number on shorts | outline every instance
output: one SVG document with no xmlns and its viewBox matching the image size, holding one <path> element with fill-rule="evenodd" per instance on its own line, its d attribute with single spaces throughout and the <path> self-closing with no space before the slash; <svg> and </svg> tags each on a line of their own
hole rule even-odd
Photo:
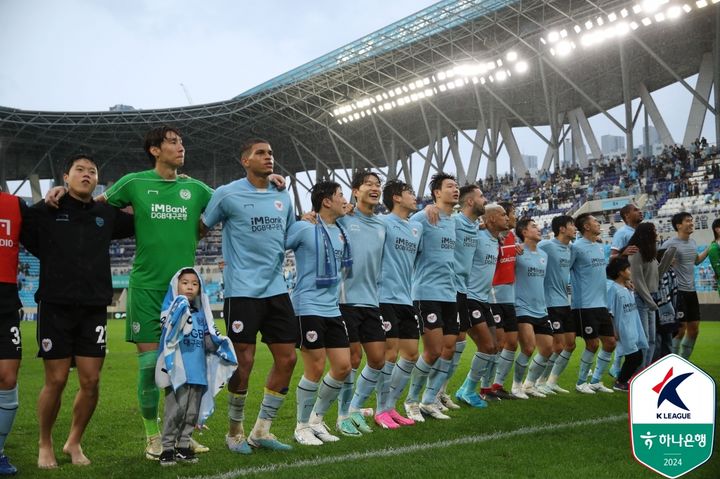
<svg viewBox="0 0 720 479">
<path fill-rule="evenodd" d="M 10 328 L 10 331 L 13 336 L 11 340 L 14 345 L 18 345 L 21 343 L 20 332 L 19 328 L 14 326 Z"/>
<path fill-rule="evenodd" d="M 94 329 L 98 334 L 97 344 L 105 344 L 106 342 L 106 327 L 104 326 L 98 326 Z"/>
</svg>

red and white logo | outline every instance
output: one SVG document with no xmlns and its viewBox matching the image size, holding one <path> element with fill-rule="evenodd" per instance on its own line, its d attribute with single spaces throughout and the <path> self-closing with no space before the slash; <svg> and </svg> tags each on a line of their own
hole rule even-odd
<svg viewBox="0 0 720 479">
<path fill-rule="evenodd" d="M 313 343 L 318 340 L 318 335 L 316 331 L 312 331 L 308 331 L 305 336 L 308 341 L 308 342 Z"/>
<path fill-rule="evenodd" d="M 41 344 L 43 351 L 48 352 L 52 349 L 53 343 L 52 345 L 52 340 L 48 338 L 44 338 L 43 340 L 42 338 Z"/>
<path fill-rule="evenodd" d="M 282 202 L 283 201 L 277 200 L 274 203 L 275 208 L 279 211 L 282 211 L 284 206 Z"/>
<path fill-rule="evenodd" d="M 244 328 L 244 325 L 242 321 L 233 321 L 232 326 L 231 326 L 234 333 L 237 333 L 235 334 L 242 332 Z"/>
</svg>

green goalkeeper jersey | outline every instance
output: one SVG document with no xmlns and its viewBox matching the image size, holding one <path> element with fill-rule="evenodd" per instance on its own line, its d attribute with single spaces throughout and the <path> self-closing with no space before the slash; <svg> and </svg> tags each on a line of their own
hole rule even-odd
<svg viewBox="0 0 720 479">
<path fill-rule="evenodd" d="M 716 289 L 720 295 L 720 245 L 718 245 L 717 241 L 714 241 L 711 246 L 708 255 L 709 260 L 712 268 L 715 274 L 716 282 L 717 280 Z"/>
<path fill-rule="evenodd" d="M 105 192 L 105 196 L 111 205 L 121 207 L 131 205 L 133 209 L 136 241 L 136 249 L 135 258 L 130 276 L 130 287 L 144 289 L 165 290 L 171 278 L 181 267 L 190 267 L 194 265 L 196 247 L 199 239 L 198 225 L 200 217 L 208 203 L 212 194 L 212 189 L 200 181 L 190 178 L 163 179 L 154 169 L 125 175 Z"/>
</svg>

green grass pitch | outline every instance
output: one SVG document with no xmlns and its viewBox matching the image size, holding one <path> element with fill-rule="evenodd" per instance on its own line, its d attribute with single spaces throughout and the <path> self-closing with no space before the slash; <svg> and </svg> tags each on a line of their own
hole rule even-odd
<svg viewBox="0 0 720 479">
<path fill-rule="evenodd" d="M 548 398 L 493 403 L 486 410 L 472 410 L 468 406 L 452 413 L 449 421 L 429 420 L 424 424 L 393 431 L 375 430 L 361 438 L 342 438 L 339 442 L 318 447 L 300 447 L 291 440 L 295 421 L 295 387 L 303 369 L 298 363 L 288 397 L 272 430 L 281 439 L 296 445 L 290 454 L 256 450 L 250 457 L 229 453 L 224 444 L 227 416 L 227 395 L 223 391 L 217 398 L 216 411 L 208 423 L 210 429 L 196 438 L 212 450 L 201 456 L 198 464 L 161 468 L 158 463 L 144 459 L 144 435 L 136 398 L 136 379 L 137 361 L 134 346 L 123 341 L 124 323 L 113 319 L 108 326 L 108 354 L 103 371 L 99 405 L 85 435 L 83 448 L 93 464 L 87 467 L 73 466 L 60 450 L 69 430 L 72 399 L 77 389 L 77 376 L 71 373 L 54 435 L 55 447 L 60 467 L 52 471 L 37 470 L 37 425 L 36 402 L 43 380 L 42 360 L 36 358 L 35 323 L 23 322 L 24 356 L 19 378 L 20 406 L 14 428 L 6 443 L 6 453 L 19 470 L 20 477 L 79 478 L 211 477 L 227 479 L 234 477 L 352 478 L 391 477 L 565 478 L 650 478 L 659 476 L 635 462 L 631 454 L 627 418 L 627 395 L 618 393 L 589 396 L 573 392 Z M 717 380 L 720 376 L 720 322 L 702 324 L 700 338 L 691 359 Z M 270 356 L 264 345 L 259 344 L 246 410 L 246 432 L 252 425 L 258 410 L 264 379 L 270 367 Z M 720 461 L 717 452 L 709 462 L 685 477 L 691 478 L 720 478 Z M 560 382 L 563 387 L 572 390 L 583 341 L 578 339 L 578 349 Z M 457 388 L 467 372 L 475 348 L 469 343 L 462 362 L 450 385 L 451 392 Z M 336 409 L 334 405 L 328 416 L 328 424 L 334 423 Z M 374 407 L 374 395 L 367 404 Z"/>
</svg>

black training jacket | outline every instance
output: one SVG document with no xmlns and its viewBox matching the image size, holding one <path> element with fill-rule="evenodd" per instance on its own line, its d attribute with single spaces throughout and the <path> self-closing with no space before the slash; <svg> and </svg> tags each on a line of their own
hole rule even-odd
<svg viewBox="0 0 720 479">
<path fill-rule="evenodd" d="M 23 236 L 26 240 L 25 247 L 40 260 L 40 276 L 39 287 L 35 295 L 36 302 L 78 305 L 105 306 L 111 303 L 113 294 L 110 264 L 109 246 L 112 239 L 131 237 L 134 233 L 133 216 L 103 202 L 84 203 L 66 194 L 62 198 L 57 209 L 48 206 L 42 201 L 30 207 L 23 224 Z"/>
</svg>

